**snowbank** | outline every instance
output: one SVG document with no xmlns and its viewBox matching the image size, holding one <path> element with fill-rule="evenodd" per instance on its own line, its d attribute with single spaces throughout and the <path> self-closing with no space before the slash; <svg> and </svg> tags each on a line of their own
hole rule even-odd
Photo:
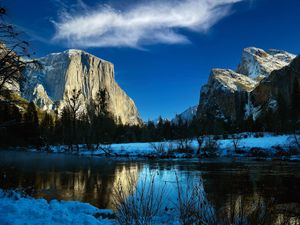
<svg viewBox="0 0 300 225">
<path fill-rule="evenodd" d="M 80 145 L 80 150 L 79 154 L 84 155 L 93 155 L 102 156 L 106 155 L 122 157 L 145 157 L 161 155 L 163 153 L 158 151 L 159 147 L 163 148 L 164 152 L 166 152 L 171 149 L 177 149 L 180 141 L 166 141 L 164 142 L 142 143 L 126 143 L 120 144 L 104 145 L 100 146 L 97 150 L 93 150 L 87 149 L 84 145 Z M 288 149 L 290 142 L 290 135 L 281 135 L 275 136 L 266 132 L 262 137 L 255 137 L 254 134 L 240 134 L 240 136 L 244 138 L 239 139 L 238 143 L 238 147 L 244 151 L 247 152 L 254 148 L 259 148 L 263 149 L 266 153 L 275 153 L 274 148 L 279 146 L 283 149 Z M 235 154 L 233 144 L 233 140 L 229 138 L 230 139 L 220 139 L 216 141 L 218 146 L 217 154 L 220 156 L 230 156 Z M 49 146 L 47 151 L 57 153 L 71 152 L 68 146 Z M 198 145 L 197 140 L 189 140 L 189 147 L 196 152 Z M 183 158 L 187 156 L 186 154 L 182 153 L 175 152 L 173 155 L 177 158 Z M 73 152 L 78 154 L 75 148 Z M 203 144 L 205 146 L 205 140 Z"/>
<path fill-rule="evenodd" d="M 35 225 L 49 225 L 47 224 L 56 225 L 74 225 L 72 224 L 80 225 L 111 225 L 116 224 L 113 220 L 98 218 L 94 217 L 97 215 L 108 215 L 112 213 L 110 210 L 101 210 L 87 203 L 83 203 L 76 201 L 61 201 L 53 200 L 48 202 L 44 199 L 35 199 L 30 197 L 24 196 L 17 192 L 12 191 L 6 192 L 0 189 L 0 223 L 4 225 L 22 225 L 26 224 Z"/>
</svg>

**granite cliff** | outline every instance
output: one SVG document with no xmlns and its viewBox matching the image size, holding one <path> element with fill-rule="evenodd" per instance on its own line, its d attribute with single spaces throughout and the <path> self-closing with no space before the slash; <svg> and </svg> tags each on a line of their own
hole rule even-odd
<svg viewBox="0 0 300 225">
<path fill-rule="evenodd" d="M 53 53 L 37 60 L 42 64 L 42 68 L 38 69 L 28 66 L 25 73 L 27 81 L 21 85 L 21 95 L 25 98 L 36 103 L 41 108 L 48 111 L 52 110 L 56 110 L 60 111 L 66 103 L 66 94 L 70 95 L 73 89 L 80 90 L 82 94 L 81 98 L 82 110 L 85 110 L 87 105 L 91 99 L 95 99 L 97 92 L 101 89 L 106 89 L 109 95 L 108 102 L 108 109 L 116 119 L 123 124 L 136 125 L 142 123 L 138 111 L 133 101 L 120 87 L 115 80 L 114 67 L 112 63 L 101 59 L 84 51 L 71 49 L 60 53 Z"/>
<path fill-rule="evenodd" d="M 197 117 L 201 119 L 216 120 L 221 120 L 227 122 L 234 122 L 243 120 L 250 118 L 256 119 L 266 109 L 266 105 L 273 107 L 274 103 L 274 97 L 281 89 L 287 101 L 291 90 L 291 86 L 294 79 L 294 75 L 283 75 L 292 70 L 290 64 L 296 56 L 287 52 L 273 49 L 266 51 L 253 47 L 243 49 L 242 59 L 236 71 L 228 69 L 213 69 L 211 73 L 207 84 L 201 88 L 199 105 L 197 111 Z"/>
</svg>

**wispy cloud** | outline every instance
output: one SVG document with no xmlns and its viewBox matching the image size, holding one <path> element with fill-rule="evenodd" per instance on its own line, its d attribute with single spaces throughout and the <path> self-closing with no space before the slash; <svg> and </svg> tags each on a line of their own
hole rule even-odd
<svg viewBox="0 0 300 225">
<path fill-rule="evenodd" d="M 229 14 L 233 4 L 244 0 L 183 0 L 179 1 L 165 0 L 160 0 L 134 5 L 124 10 L 118 10 L 106 5 L 100 5 L 92 9 L 87 6 L 82 2 L 81 10 L 63 11 L 58 20 L 54 22 L 56 29 L 56 33 L 52 40 L 61 41 L 65 41 L 69 46 L 84 47 L 125 47 L 140 48 L 146 45 L 161 43 L 166 44 L 172 44 L 189 43 L 188 37 L 180 32 L 185 29 L 196 32 L 205 32 L 211 28 L 215 23 Z"/>
</svg>

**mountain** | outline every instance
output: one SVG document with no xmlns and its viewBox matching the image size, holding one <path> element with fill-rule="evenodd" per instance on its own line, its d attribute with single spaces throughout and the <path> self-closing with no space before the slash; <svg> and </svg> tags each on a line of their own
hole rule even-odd
<svg viewBox="0 0 300 225">
<path fill-rule="evenodd" d="M 179 114 L 177 114 L 175 118 L 171 120 L 171 123 L 177 124 L 179 120 L 180 119 L 185 122 L 191 122 L 195 116 L 196 116 L 197 112 L 198 105 L 190 107 L 183 112 Z"/>
<path fill-rule="evenodd" d="M 197 111 L 197 117 L 201 119 L 214 120 L 219 120 L 227 122 L 232 121 L 230 122 L 240 121 L 250 117 L 256 118 L 259 113 L 259 110 L 257 106 L 260 97 L 256 97 L 256 101 L 252 102 L 255 98 L 253 93 L 258 93 L 260 89 L 261 85 L 268 82 L 274 75 L 271 76 L 272 72 L 283 68 L 289 65 L 296 56 L 287 52 L 273 49 L 266 51 L 254 47 L 244 48 L 241 61 L 236 71 L 228 69 L 213 69 L 209 77 L 208 83 L 201 88 L 199 105 Z"/>
<path fill-rule="evenodd" d="M 270 109 L 273 110 L 278 108 L 280 104 L 286 109 L 293 104 L 292 100 L 295 93 L 299 93 L 296 97 L 299 103 L 300 97 L 299 95 L 300 91 L 300 56 L 297 56 L 290 64 L 286 66 L 281 69 L 272 71 L 270 75 L 261 81 L 259 85 L 251 92 L 250 97 L 251 101 L 250 102 L 251 106 L 247 105 L 248 108 L 252 108 L 252 113 L 249 114 L 255 120 L 257 117 L 261 116 Z M 300 110 L 300 106 L 298 105 L 299 108 L 298 111 Z M 296 87 L 299 90 L 295 90 Z"/>
<path fill-rule="evenodd" d="M 231 121 L 237 120 L 240 114 L 243 107 L 241 103 L 247 98 L 247 94 L 254 89 L 258 82 L 244 75 L 235 72 L 231 70 L 219 69 L 213 69 L 211 73 L 207 84 L 202 87 L 200 95 L 200 99 L 199 106 L 197 110 L 197 116 L 201 118 L 205 118 L 209 119 L 211 118 L 220 119 L 226 121 L 230 120 Z"/>
<path fill-rule="evenodd" d="M 279 50 L 271 49 L 267 51 L 254 47 L 244 48 L 241 61 L 238 67 L 236 72 L 247 76 L 253 79 L 261 79 L 268 76 L 272 71 L 280 69 L 289 64 L 296 56 L 285 51 Z"/>
<path fill-rule="evenodd" d="M 29 65 L 26 69 L 25 74 L 28 80 L 21 85 L 21 95 L 25 98 L 36 103 L 40 107 L 48 111 L 57 109 L 60 112 L 66 103 L 66 94 L 70 96 L 72 90 L 81 90 L 82 110 L 85 110 L 87 105 L 91 99 L 95 100 L 98 91 L 105 88 L 109 95 L 108 102 L 108 108 L 114 117 L 123 124 L 136 125 L 142 123 L 138 111 L 133 101 L 120 87 L 115 80 L 114 68 L 113 64 L 81 50 L 76 50 L 72 49 L 59 53 L 53 53 L 39 59 L 38 60 L 43 67 L 39 69 Z"/>
</svg>

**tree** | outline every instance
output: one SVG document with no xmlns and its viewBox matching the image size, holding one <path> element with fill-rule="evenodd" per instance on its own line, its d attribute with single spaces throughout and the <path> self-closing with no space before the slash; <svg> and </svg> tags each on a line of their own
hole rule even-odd
<svg viewBox="0 0 300 225">
<path fill-rule="evenodd" d="M 240 134 L 236 133 L 237 134 L 233 134 L 232 137 L 232 144 L 235 152 L 237 153 L 237 151 L 238 151 L 240 147 L 240 143 L 241 139 L 242 138 Z"/>
<path fill-rule="evenodd" d="M 39 134 L 38 129 L 39 131 L 39 123 L 37 111 L 35 104 L 32 102 L 30 102 L 27 107 L 26 113 L 24 115 L 24 124 L 25 132 L 24 132 L 29 140 L 31 140 L 32 143 L 37 143 L 37 139 Z"/>
<path fill-rule="evenodd" d="M 59 133 L 62 138 L 62 143 L 64 144 L 68 144 L 70 147 L 72 143 L 72 132 L 71 134 L 72 128 L 72 123 L 71 114 L 68 108 L 66 107 L 64 107 L 61 113 L 61 117 L 59 121 L 56 122 L 56 133 Z"/>
<path fill-rule="evenodd" d="M 115 122 L 111 114 L 108 109 L 108 102 L 110 98 L 109 94 L 105 88 L 98 90 L 95 100 L 92 103 L 94 109 L 94 113 L 93 117 L 91 117 L 92 128 L 94 132 L 94 138 L 97 145 L 97 149 L 99 147 L 100 143 L 106 143 L 112 141 L 112 138 L 115 132 Z"/>
<path fill-rule="evenodd" d="M 77 123 L 77 119 L 79 115 L 81 104 L 81 90 L 72 89 L 70 96 L 66 91 L 65 95 L 65 99 L 67 104 L 66 106 L 66 110 L 65 112 L 69 113 L 71 121 L 72 127 L 72 133 L 71 150 L 72 148 L 72 144 L 77 142 L 77 126 L 76 128 Z M 77 145 L 77 151 L 79 151 L 79 147 L 77 143 Z"/>
<path fill-rule="evenodd" d="M 0 104 L 0 145 L 3 146 L 19 144 L 23 140 L 22 129 L 22 116 L 19 110 L 15 105 L 8 102 L 1 101 Z"/>
<path fill-rule="evenodd" d="M 41 66 L 36 60 L 27 60 L 31 57 L 28 49 L 29 43 L 26 41 L 22 40 L 22 33 L 17 31 L 13 25 L 7 23 L 4 18 L 6 14 L 6 9 L 0 6 L 0 94 L 13 87 L 18 87 L 20 83 L 24 80 L 23 71 L 28 64 L 32 64 L 34 66 Z"/>
<path fill-rule="evenodd" d="M 45 113 L 40 125 L 40 128 L 43 139 L 48 143 L 50 138 L 53 136 L 54 124 L 53 118 L 49 113 Z"/>
<path fill-rule="evenodd" d="M 96 100 L 97 110 L 98 115 L 107 116 L 108 116 L 109 112 L 108 111 L 108 102 L 110 97 L 109 94 L 105 88 L 99 90 L 96 96 Z"/>
</svg>

